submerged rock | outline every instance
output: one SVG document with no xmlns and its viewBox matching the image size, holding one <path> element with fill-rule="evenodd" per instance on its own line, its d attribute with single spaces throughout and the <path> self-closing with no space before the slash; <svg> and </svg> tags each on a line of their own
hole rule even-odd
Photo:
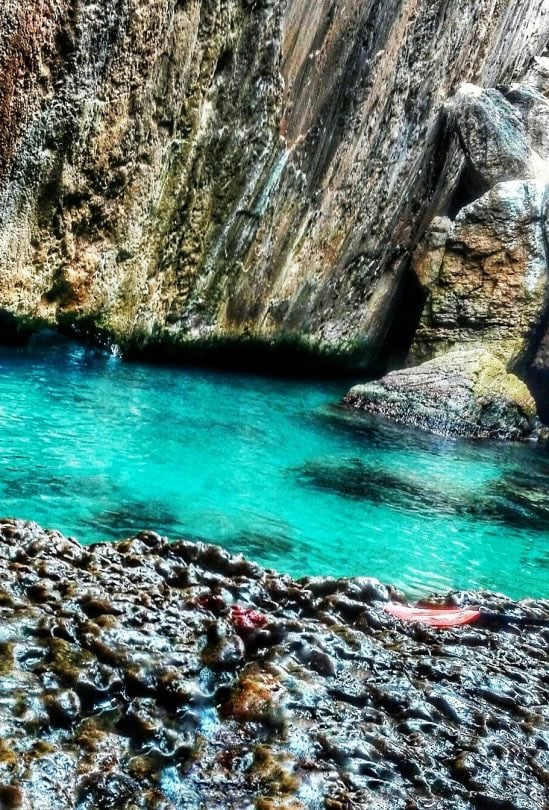
<svg viewBox="0 0 549 810">
<path fill-rule="evenodd" d="M 356 386 L 350 390 L 344 400 L 346 405 L 402 423 L 443 435 L 476 438 L 521 439 L 528 437 L 536 426 L 536 405 L 526 386 L 516 376 L 509 374 L 501 361 L 483 349 L 455 350 L 416 367 L 391 372 L 380 380 Z"/>
<path fill-rule="evenodd" d="M 373 807 L 394 810 L 433 806 L 459 810 L 496 806 L 539 810 L 545 799 L 549 733 L 546 664 L 549 602 L 513 602 L 492 593 L 460 593 L 425 601 L 425 605 L 481 605 L 512 618 L 507 622 L 441 631 L 397 621 L 382 606 L 403 597 L 372 579 L 311 578 L 296 582 L 207 545 L 168 541 L 149 531 L 122 543 L 84 548 L 54 532 L 45 532 L 34 524 L 0 520 L 0 687 L 0 803 L 27 809 L 207 810 L 283 808 L 306 810 Z M 253 615 L 252 627 L 233 619 Z"/>
</svg>

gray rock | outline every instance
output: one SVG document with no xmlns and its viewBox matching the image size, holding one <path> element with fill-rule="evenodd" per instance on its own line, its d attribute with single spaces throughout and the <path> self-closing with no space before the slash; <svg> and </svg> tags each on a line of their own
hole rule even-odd
<svg viewBox="0 0 549 810">
<path fill-rule="evenodd" d="M 453 126 L 458 134 L 460 144 L 471 168 L 477 174 L 488 190 L 499 182 L 529 177 L 533 172 L 534 155 L 528 141 L 526 125 L 522 117 L 510 102 L 497 90 L 492 88 L 485 90 L 473 84 L 465 84 L 447 105 L 447 111 Z"/>
<path fill-rule="evenodd" d="M 534 174 L 542 172 L 549 174 L 549 167 L 543 166 L 539 159 L 543 161 L 549 160 L 549 101 L 544 94 L 529 87 L 525 84 L 518 84 L 510 87 L 505 93 L 506 100 L 512 104 L 522 121 L 525 129 L 527 142 L 532 152 L 532 166 Z"/>
<path fill-rule="evenodd" d="M 524 83 L 529 87 L 542 93 L 545 97 L 549 97 L 549 56 L 543 56 L 541 57 L 534 57 L 532 64 L 524 79 Z"/>
<path fill-rule="evenodd" d="M 477 438 L 521 439 L 529 436 L 536 425 L 536 406 L 525 385 L 514 375 L 508 374 L 503 364 L 486 350 L 454 351 L 419 366 L 390 373 L 380 380 L 353 387 L 344 399 L 345 404 L 360 410 L 441 435 Z"/>
</svg>

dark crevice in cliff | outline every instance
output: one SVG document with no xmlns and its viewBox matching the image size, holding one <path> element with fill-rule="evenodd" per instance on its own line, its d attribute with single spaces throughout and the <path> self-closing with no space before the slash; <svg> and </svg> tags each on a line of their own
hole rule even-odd
<svg viewBox="0 0 549 810">
<path fill-rule="evenodd" d="M 536 402 L 539 417 L 544 425 L 549 425 L 549 370 L 532 367 L 528 371 L 524 376 L 524 380 Z"/>
<path fill-rule="evenodd" d="M 455 189 L 448 203 L 446 214 L 453 220 L 462 209 L 479 198 L 489 190 L 478 173 L 474 169 L 468 160 L 460 173 Z"/>
<path fill-rule="evenodd" d="M 222 53 L 218 59 L 215 69 L 213 78 L 215 82 L 215 80 L 224 73 L 229 71 L 232 67 L 234 59 L 234 51 L 229 48 Z"/>
<path fill-rule="evenodd" d="M 375 373 L 381 375 L 393 370 L 404 366 L 420 321 L 426 299 L 426 295 L 409 263 L 407 263 L 391 307 L 392 319 L 386 336 L 381 348 L 379 357 L 375 367 Z"/>
</svg>

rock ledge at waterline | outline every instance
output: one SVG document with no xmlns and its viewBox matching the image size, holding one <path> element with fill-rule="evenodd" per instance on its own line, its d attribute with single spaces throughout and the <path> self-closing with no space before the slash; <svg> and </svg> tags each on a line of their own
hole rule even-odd
<svg viewBox="0 0 549 810">
<path fill-rule="evenodd" d="M 3 807 L 97 810 L 103 808 L 166 810 L 177 808 L 288 810 L 303 808 L 404 810 L 431 807 L 459 810 L 494 807 L 538 810 L 544 805 L 548 771 L 549 725 L 546 712 L 549 696 L 546 674 L 547 629 L 508 628 L 497 632 L 478 626 L 442 632 L 398 622 L 383 611 L 384 601 L 399 599 L 398 592 L 371 579 L 310 578 L 297 582 L 210 546 L 186 542 L 173 543 L 149 531 L 118 544 L 100 544 L 88 547 L 31 523 L 0 521 L 1 682 L 0 801 Z M 549 621 L 549 601 L 512 602 L 502 596 L 486 593 L 455 593 L 432 603 L 484 605 L 507 614 Z M 257 612 L 248 631 L 234 607 Z"/>
<path fill-rule="evenodd" d="M 522 439 L 531 436 L 537 425 L 536 405 L 526 386 L 514 375 L 507 372 L 502 362 L 483 348 L 454 351 L 418 366 L 389 373 L 382 379 L 353 387 L 344 399 L 344 403 L 360 410 L 442 435 L 473 438 Z"/>
</svg>

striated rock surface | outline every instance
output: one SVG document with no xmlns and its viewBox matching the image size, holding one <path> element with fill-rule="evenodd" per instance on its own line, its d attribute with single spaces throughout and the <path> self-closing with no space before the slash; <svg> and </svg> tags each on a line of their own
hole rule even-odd
<svg viewBox="0 0 549 810">
<path fill-rule="evenodd" d="M 380 380 L 356 386 L 345 397 L 344 403 L 364 411 L 443 435 L 477 438 L 520 439 L 529 436 L 536 426 L 536 405 L 525 384 L 507 371 L 503 363 L 484 349 L 469 349 L 450 352 L 416 367 L 391 372 Z"/>
<path fill-rule="evenodd" d="M 411 252 L 432 216 L 447 213 L 465 158 L 439 112 L 464 81 L 486 87 L 515 82 L 544 49 L 549 33 L 549 12 L 545 0 L 458 0 L 451 4 L 428 0 L 318 0 L 260 0 L 127 0 L 73 4 L 65 0 L 5 0 L 0 11 L 0 215 L 0 306 L 24 319 L 41 319 L 92 334 L 101 329 L 125 345 L 251 335 L 267 338 L 291 336 L 348 353 L 355 365 L 368 366 L 379 359 L 395 316 L 406 333 L 414 328 L 418 301 L 409 299 L 406 276 Z M 525 147 L 518 138 L 514 163 L 518 170 L 529 164 L 534 144 Z M 540 67 L 530 89 L 536 93 L 543 78 Z M 523 132 L 519 115 L 511 134 Z"/>
<path fill-rule="evenodd" d="M 383 603 L 400 595 L 374 580 L 315 578 L 295 582 L 213 547 L 183 542 L 172 544 L 149 531 L 123 543 L 85 547 L 35 525 L 0 521 L 1 614 L 0 804 L 27 810 L 91 809 L 237 810 L 361 810 L 368 807 L 390 810 L 417 808 L 538 810 L 545 805 L 549 747 L 548 688 L 546 674 L 549 610 L 547 601 L 515 603 L 490 593 L 459 593 L 429 601 L 434 605 L 481 605 L 511 620 L 443 631 L 402 623 L 385 613 Z"/>
</svg>

